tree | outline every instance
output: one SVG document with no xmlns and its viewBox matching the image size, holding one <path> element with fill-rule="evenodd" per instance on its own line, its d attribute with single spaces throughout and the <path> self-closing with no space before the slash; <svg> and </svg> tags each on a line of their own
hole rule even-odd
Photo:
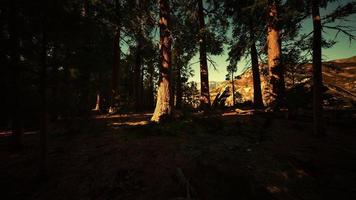
<svg viewBox="0 0 356 200">
<path fill-rule="evenodd" d="M 350 2 L 338 7 L 333 11 L 329 14 L 323 18 L 324 22 L 322 24 L 322 19 L 319 11 L 320 7 L 326 7 L 329 2 L 333 2 L 335 0 L 312 0 L 311 2 L 309 1 L 303 2 L 307 9 L 307 13 L 311 13 L 313 24 L 312 56 L 313 64 L 313 74 L 312 78 L 313 82 L 313 132 L 315 136 L 320 136 L 324 134 L 323 121 L 323 95 L 322 90 L 323 86 L 322 69 L 322 47 L 325 43 L 322 37 L 322 27 L 337 30 L 335 38 L 337 37 L 340 32 L 348 36 L 350 41 L 355 39 L 354 35 L 350 33 L 354 30 L 348 26 L 342 26 L 341 24 L 332 26 L 328 25 L 328 23 L 332 23 L 337 20 L 341 20 L 350 15 L 356 13 L 356 2 Z"/>
<path fill-rule="evenodd" d="M 232 23 L 233 31 L 232 38 L 230 44 L 230 50 L 229 55 L 230 65 L 236 65 L 239 60 L 245 55 L 250 54 L 250 58 L 252 65 L 253 84 L 254 98 L 254 107 L 259 108 L 263 107 L 263 102 L 262 97 L 260 75 L 259 71 L 258 56 L 258 52 L 256 46 L 256 42 L 265 38 L 261 36 L 265 28 L 265 23 L 263 23 L 263 14 L 259 11 L 264 8 L 260 5 L 259 5 L 254 1 L 243 1 L 238 0 L 234 1 L 227 1 L 225 5 L 225 10 L 232 18 Z"/>
<path fill-rule="evenodd" d="M 258 55 L 255 42 L 252 39 L 251 49 L 250 51 L 251 55 L 252 71 L 253 81 L 254 99 L 253 101 L 255 109 L 256 108 L 262 108 L 263 106 L 262 94 L 261 89 L 261 85 L 258 60 Z M 252 30 L 251 33 L 252 35 Z"/>
<path fill-rule="evenodd" d="M 321 33 L 322 29 L 321 24 L 321 20 L 319 10 L 319 0 L 312 0 L 312 5 L 313 31 L 313 117 L 314 125 L 313 130 L 315 135 L 320 135 L 323 133 L 322 118 L 322 78 L 321 47 L 321 42 L 322 38 Z"/>
<path fill-rule="evenodd" d="M 170 81 L 171 59 L 171 42 L 169 24 L 170 26 L 170 15 L 169 0 L 159 0 L 160 14 L 159 26 L 160 26 L 160 74 L 158 90 L 157 95 L 156 105 L 154 113 L 150 121 L 160 122 L 171 115 L 172 110 L 170 100 L 170 91 L 171 89 L 170 85 Z"/>
<path fill-rule="evenodd" d="M 12 109 L 13 107 L 12 116 L 12 133 L 13 146 L 16 150 L 23 146 L 23 118 L 22 92 L 22 67 L 20 63 L 20 43 L 19 38 L 20 36 L 19 27 L 21 23 L 19 13 L 19 1 L 10 1 L 9 19 L 10 48 L 10 64 L 12 73 Z"/>
<path fill-rule="evenodd" d="M 171 15 L 171 23 L 175 25 L 171 29 L 173 38 L 172 49 L 172 77 L 171 81 L 172 91 L 171 98 L 172 96 L 172 103 L 176 102 L 175 103 L 175 109 L 181 109 L 183 101 L 183 87 L 186 83 L 188 81 L 188 77 L 191 76 L 190 72 L 191 68 L 189 62 L 197 52 L 198 49 L 196 44 L 193 42 L 196 38 L 197 33 L 194 29 L 186 28 L 195 26 L 195 21 L 191 20 L 189 14 L 189 9 L 187 9 L 187 2 L 183 0 L 176 0 L 172 2 Z"/>
<path fill-rule="evenodd" d="M 205 34 L 206 30 L 205 31 L 204 11 L 203 2 L 202 0 L 198 0 L 198 8 L 199 28 L 199 53 L 200 67 L 201 87 L 201 100 L 200 98 L 201 105 L 200 105 L 202 109 L 206 109 L 210 108 L 210 100 L 209 83 L 208 70 L 207 59 L 206 42 L 206 38 Z"/>
<path fill-rule="evenodd" d="M 285 89 L 284 76 L 284 70 L 281 64 L 281 42 L 279 26 L 279 0 L 268 0 L 268 19 L 267 32 L 268 64 L 269 68 L 270 82 L 271 90 L 270 90 L 272 97 L 275 102 L 275 108 L 278 109 L 283 103 Z"/>
<path fill-rule="evenodd" d="M 47 7 L 44 7 L 41 18 L 42 18 L 42 42 L 41 63 L 42 67 L 40 77 L 40 87 L 41 105 L 40 130 L 40 157 L 39 174 L 40 178 L 45 178 L 47 174 L 47 169 L 48 139 L 48 111 L 47 88 L 47 29 L 46 31 L 47 26 L 46 12 Z M 46 5 L 44 1 L 42 5 Z"/>
<path fill-rule="evenodd" d="M 235 65 L 229 65 L 228 67 L 227 65 L 227 70 L 231 78 L 230 78 L 232 86 L 232 92 L 233 106 L 235 106 L 235 87 L 234 74 L 237 70 L 237 66 Z"/>
<path fill-rule="evenodd" d="M 121 58 L 120 38 L 121 34 L 121 6 L 120 1 L 115 0 L 115 14 L 113 18 L 114 18 L 114 29 L 113 50 L 113 57 L 114 61 L 112 67 L 111 91 L 110 102 L 109 113 L 114 113 L 117 108 L 118 93 L 119 79 L 119 73 Z"/>
</svg>

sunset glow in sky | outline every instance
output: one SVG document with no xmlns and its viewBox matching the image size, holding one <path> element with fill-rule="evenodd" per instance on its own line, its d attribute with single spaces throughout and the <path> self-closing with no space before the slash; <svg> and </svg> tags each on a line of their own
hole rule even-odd
<svg viewBox="0 0 356 200">
<path fill-rule="evenodd" d="M 323 55 L 323 60 L 327 61 L 342 58 L 346 58 L 351 57 L 356 55 L 356 42 L 351 40 L 351 44 L 348 37 L 340 33 L 336 39 L 337 43 L 331 48 L 327 49 L 323 49 L 322 53 Z M 225 48 L 225 52 L 219 56 L 210 56 L 217 64 L 217 71 L 211 65 L 209 68 L 209 81 L 224 81 L 227 73 L 226 68 L 228 64 L 227 57 L 228 50 L 229 49 Z M 197 54 L 191 61 L 192 65 L 194 72 L 194 76 L 189 79 L 191 81 L 200 82 L 199 65 L 199 58 Z M 321 9 L 321 16 L 324 16 L 337 7 L 351 1 L 352 0 L 341 0 L 341 1 L 329 4 L 329 6 L 325 9 Z M 346 21 L 338 21 L 334 24 L 340 24 L 354 26 L 356 29 L 356 15 L 350 15 Z M 312 22 L 310 17 L 303 22 L 303 26 L 302 33 L 310 33 L 312 30 Z M 336 34 L 335 30 L 328 29 L 324 29 L 323 36 L 328 39 L 333 39 Z M 242 73 L 242 70 L 246 68 L 248 64 L 248 60 L 242 59 L 238 64 L 238 70 L 237 74 Z M 353 32 L 355 36 L 356 32 Z"/>
</svg>

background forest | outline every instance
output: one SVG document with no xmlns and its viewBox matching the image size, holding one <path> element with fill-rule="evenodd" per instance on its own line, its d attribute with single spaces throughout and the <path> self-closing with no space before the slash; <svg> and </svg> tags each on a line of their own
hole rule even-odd
<svg viewBox="0 0 356 200">
<path fill-rule="evenodd" d="M 268 139 L 266 129 L 275 130 L 287 124 L 291 126 L 283 129 L 306 133 L 309 141 L 339 132 L 339 127 L 343 127 L 347 133 L 354 131 L 356 91 L 356 57 L 327 61 L 322 60 L 322 49 L 332 49 L 339 37 L 349 41 L 350 45 L 354 45 L 355 29 L 353 25 L 356 8 L 356 1 L 318 0 L 105 0 L 3 0 L 0 4 L 0 84 L 1 96 L 0 135 L 1 157 L 0 162 L 9 164 L 0 168 L 4 181 L 0 181 L 0 186 L 8 189 L 4 199 L 14 197 L 40 199 L 54 195 L 56 190 L 49 179 L 59 182 L 54 175 L 57 151 L 72 152 L 61 148 L 63 137 L 91 137 L 100 133 L 113 134 L 109 140 L 105 134 L 97 142 L 120 141 L 121 152 L 140 151 L 126 146 L 128 141 L 154 152 L 171 145 L 182 142 L 185 154 L 176 153 L 174 158 L 163 154 L 156 157 L 169 160 L 157 160 L 158 165 L 173 165 L 167 168 L 174 169 L 187 199 L 221 199 L 229 199 L 232 189 L 225 185 L 209 192 L 218 182 L 210 183 L 202 177 L 206 184 L 190 183 L 185 173 L 192 177 L 196 169 L 205 169 L 204 161 L 193 166 L 184 165 L 195 158 L 194 153 L 205 155 L 201 142 L 213 147 L 210 160 L 222 158 L 228 154 L 219 154 L 227 149 L 246 152 Z M 132 171 L 134 164 L 128 160 L 120 177 L 128 177 L 122 188 L 98 188 L 99 180 L 83 181 L 95 184 L 94 194 L 90 194 L 90 199 L 144 199 L 144 195 L 133 195 L 138 191 L 149 194 L 149 199 L 165 199 L 180 196 L 182 189 L 171 190 L 173 183 L 169 181 L 165 182 L 168 189 L 163 192 L 153 182 L 149 187 L 155 188 L 151 192 L 135 190 L 136 179 L 130 176 L 140 177 L 140 171 L 150 172 L 155 167 Z M 238 185 L 242 199 L 270 198 L 267 193 L 284 193 L 278 199 L 293 199 L 300 193 L 294 190 L 290 193 L 281 186 L 266 186 L 271 174 L 267 173 L 269 177 L 253 183 L 252 192 L 247 192 Z M 35 195 L 25 189 L 13 194 L 14 186 L 6 182 L 15 174 L 18 167 L 25 175 L 17 180 L 22 185 L 30 184 L 33 177 L 26 178 L 31 172 L 36 174 L 35 179 L 53 189 L 46 193 L 39 189 Z M 226 81 L 217 83 L 209 81 L 209 74 L 226 67 Z M 314 29 L 309 33 L 302 32 L 303 24 L 308 19 L 312 19 Z M 228 66 L 222 66 L 213 57 L 228 54 Z M 190 81 L 194 73 L 192 66 L 199 63 L 199 82 Z M 91 144 L 95 139 L 82 138 L 70 146 Z M 320 10 L 335 2 L 339 4 L 325 15 L 320 15 Z M 63 200 L 89 195 L 86 190 L 78 196 L 71 190 Z M 176 137 L 167 141 L 155 140 L 156 134 Z M 326 196 L 310 193 L 304 199 L 322 199 Z M 240 155 L 249 166 L 253 164 L 249 156 L 234 152 Z M 257 174 L 274 166 L 264 166 L 264 170 L 257 167 L 251 174 Z M 330 31 L 336 34 L 332 40 L 322 36 Z M 82 158 L 74 157 L 69 163 L 83 163 Z M 306 171 L 296 176 L 313 176 L 312 170 Z M 348 142 L 349 138 L 342 138 L 336 149 Z M 29 165 L 22 169 L 19 163 L 31 160 Z M 248 60 L 247 66 L 237 66 L 241 60 Z M 234 177 L 233 171 L 224 167 L 223 171 Z M 143 143 L 136 144 L 136 138 L 146 137 Z M 60 180 L 75 185 L 77 177 L 72 180 Z M 111 176 L 109 171 L 94 178 Z M 300 183 L 293 182 L 292 188 L 301 188 Z M 208 137 L 196 136 L 195 133 L 208 133 Z M 169 177 L 169 170 L 157 176 Z M 217 180 L 220 175 L 206 171 Z M 255 157 L 264 158 L 262 149 Z M 319 188 L 313 178 L 311 187 Z M 62 166 L 68 174 L 77 174 Z M 283 144 L 293 145 L 292 138 Z M 11 155 L 15 157 L 15 164 L 11 164 Z M 111 162 L 119 161 L 109 155 Z M 192 61 L 195 56 L 200 57 L 197 62 Z M 156 142 L 158 146 L 144 146 Z M 243 181 L 249 182 L 250 178 L 242 177 Z M 220 143 L 229 146 L 221 149 Z M 305 139 L 296 138 L 301 144 Z M 126 133 L 117 137 L 115 133 Z M 123 195 L 115 194 L 119 189 Z M 266 189 L 260 190 L 260 184 Z"/>
</svg>

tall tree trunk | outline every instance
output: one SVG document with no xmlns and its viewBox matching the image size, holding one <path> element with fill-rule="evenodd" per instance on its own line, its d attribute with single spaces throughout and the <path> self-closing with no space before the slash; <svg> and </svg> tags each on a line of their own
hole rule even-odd
<svg viewBox="0 0 356 200">
<path fill-rule="evenodd" d="M 183 90 L 182 89 L 182 80 L 181 73 L 182 67 L 179 59 L 179 55 L 177 56 L 176 67 L 176 72 L 177 70 L 176 77 L 176 107 L 177 109 L 181 109 L 182 105 Z"/>
<path fill-rule="evenodd" d="M 19 23 L 19 19 L 18 6 L 15 1 L 10 1 L 10 10 L 9 23 L 10 45 L 11 43 L 10 54 L 11 59 L 10 63 L 12 72 L 12 110 L 13 108 L 12 115 L 12 136 L 13 148 L 17 150 L 18 149 L 22 148 L 23 144 L 23 122 L 22 95 L 22 71 L 20 63 L 20 59 L 19 28 L 18 30 Z"/>
<path fill-rule="evenodd" d="M 96 97 L 96 101 L 95 108 L 92 110 L 96 111 L 100 111 L 100 100 L 101 100 L 100 96 L 101 98 L 100 93 L 98 90 Z M 110 108 L 109 109 L 110 111 Z"/>
<path fill-rule="evenodd" d="M 45 27 L 46 29 L 46 24 L 45 22 L 43 23 L 42 50 L 41 63 L 42 67 L 40 77 L 40 86 L 41 106 L 40 127 L 40 159 L 39 174 L 40 178 L 45 178 L 47 174 L 47 160 L 48 144 L 47 146 L 48 138 L 48 115 L 47 94 L 47 41 Z"/>
<path fill-rule="evenodd" d="M 254 98 L 254 107 L 257 108 L 262 108 L 263 106 L 263 102 L 261 89 L 261 85 L 259 69 L 258 58 L 256 46 L 254 41 L 251 45 L 251 54 L 252 70 L 253 80 Z"/>
<path fill-rule="evenodd" d="M 278 6 L 276 0 L 269 0 L 269 9 L 268 32 L 267 40 L 268 46 L 268 60 L 270 80 L 272 99 L 276 103 L 275 108 L 278 109 L 284 102 L 285 83 L 284 82 L 284 71 L 280 61 L 281 57 L 281 44 L 278 25 Z"/>
<path fill-rule="evenodd" d="M 200 45 L 200 51 L 199 49 L 200 57 L 200 65 L 201 91 L 200 106 L 202 109 L 206 109 L 210 108 L 210 97 L 209 86 L 208 69 L 207 62 L 206 41 L 205 31 L 204 11 L 203 2 L 202 0 L 198 0 L 198 11 L 200 39 L 199 41 Z"/>
<path fill-rule="evenodd" d="M 231 75 L 232 85 L 232 92 L 233 104 L 233 108 L 235 105 L 235 89 L 234 78 L 234 74 L 232 71 Z"/>
<path fill-rule="evenodd" d="M 319 0 L 312 0 L 312 7 L 313 29 L 314 27 L 313 36 L 313 120 L 314 124 L 313 125 L 313 129 L 314 135 L 319 136 L 324 133 L 323 126 L 323 118 L 322 95 L 322 67 L 321 58 L 322 54 L 321 45 L 322 33 L 321 20 L 319 10 Z"/>
<path fill-rule="evenodd" d="M 51 67 L 49 76 L 47 79 L 51 81 L 50 82 L 46 84 L 49 86 L 53 86 L 50 88 L 51 93 L 47 95 L 52 98 L 48 99 L 50 100 L 52 106 L 51 107 L 48 114 L 50 117 L 50 119 L 58 120 L 59 111 L 60 105 L 59 107 L 59 102 L 61 98 L 60 96 L 59 83 L 59 79 L 58 66 L 59 60 L 58 56 L 59 46 L 55 40 L 52 47 L 53 51 L 52 62 L 50 63 Z"/>
<path fill-rule="evenodd" d="M 137 16 L 137 18 L 140 24 L 139 25 L 139 31 L 136 35 L 136 40 L 137 44 L 136 49 L 136 59 L 135 57 L 136 64 L 135 62 L 134 79 L 135 83 L 134 85 L 135 105 L 135 107 L 136 111 L 140 111 L 143 107 L 143 59 L 142 54 L 144 38 L 143 27 L 143 15 L 141 14 Z M 136 0 L 136 6 L 138 10 L 143 11 L 143 7 L 142 0 Z"/>
<path fill-rule="evenodd" d="M 141 108 L 141 84 L 142 60 L 141 50 L 142 48 L 142 43 L 140 37 L 142 36 L 137 36 L 137 42 L 135 64 L 134 77 L 134 91 L 135 103 L 135 107 L 136 111 L 139 111 Z"/>
<path fill-rule="evenodd" d="M 119 22 L 115 28 L 113 50 L 114 62 L 112 66 L 112 75 L 111 90 L 110 105 L 109 109 L 109 113 L 114 113 L 118 102 L 117 101 L 118 94 L 119 76 L 119 70 L 121 57 L 120 56 L 120 50 L 121 52 L 120 45 L 120 24 Z"/>
<path fill-rule="evenodd" d="M 177 78 L 176 73 L 178 65 L 178 55 L 179 51 L 177 47 L 173 47 L 172 54 L 172 70 L 170 81 L 171 79 L 171 95 L 170 99 L 171 103 L 171 107 L 174 107 L 175 105 L 176 90 Z"/>
<path fill-rule="evenodd" d="M 142 55 L 141 58 L 141 67 L 140 80 L 139 84 L 140 82 L 139 93 L 140 91 L 139 96 L 139 106 L 140 110 L 138 111 L 142 111 L 145 107 L 145 104 L 144 99 L 145 99 L 144 82 L 144 69 L 145 71 L 144 67 L 143 62 L 144 64 L 143 60 L 144 62 Z"/>
<path fill-rule="evenodd" d="M 152 109 L 154 106 L 154 66 L 151 64 L 148 65 L 149 80 L 149 84 L 148 99 L 149 99 L 148 101 L 149 109 Z"/>
<path fill-rule="evenodd" d="M 81 94 L 79 108 L 80 115 L 86 118 L 90 115 L 89 110 L 90 112 L 89 99 L 89 94 L 90 90 L 89 86 L 90 82 L 90 72 L 88 68 L 89 67 L 83 67 L 82 72 L 80 76 L 80 84 Z M 85 21 L 89 22 L 89 4 L 88 0 L 83 0 L 82 5 L 82 17 Z M 83 45 L 83 49 L 87 52 L 85 53 L 92 51 L 91 46 L 92 41 L 92 37 L 90 35 L 89 38 L 86 38 L 87 42 Z"/>
<path fill-rule="evenodd" d="M 160 59 L 161 63 L 160 70 L 159 86 L 157 94 L 157 98 L 156 107 L 153 115 L 151 120 L 155 122 L 161 122 L 165 118 L 170 117 L 172 109 L 170 103 L 170 74 L 169 76 L 171 65 L 171 48 L 170 31 L 168 27 L 170 22 L 170 15 L 169 0 L 159 0 L 160 12 L 160 18 L 159 22 L 160 28 Z"/>
</svg>

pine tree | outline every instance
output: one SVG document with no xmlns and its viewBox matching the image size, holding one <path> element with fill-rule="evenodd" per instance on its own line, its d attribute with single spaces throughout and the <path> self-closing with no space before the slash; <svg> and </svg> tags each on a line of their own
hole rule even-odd
<svg viewBox="0 0 356 200">
<path fill-rule="evenodd" d="M 199 29 L 199 56 L 200 64 L 201 94 L 200 105 L 202 109 L 206 109 L 210 108 L 211 103 L 210 102 L 209 80 L 208 71 L 207 59 L 206 40 L 206 31 L 204 17 L 204 11 L 203 2 L 202 0 L 198 0 L 198 9 Z"/>
<path fill-rule="evenodd" d="M 279 0 L 268 0 L 268 16 L 267 35 L 268 61 L 270 80 L 271 90 L 270 90 L 272 97 L 275 102 L 275 109 L 278 109 L 283 104 L 284 98 L 285 89 L 284 76 L 284 70 L 281 64 L 281 42 L 279 24 L 279 8 L 280 4 Z"/>
</svg>

